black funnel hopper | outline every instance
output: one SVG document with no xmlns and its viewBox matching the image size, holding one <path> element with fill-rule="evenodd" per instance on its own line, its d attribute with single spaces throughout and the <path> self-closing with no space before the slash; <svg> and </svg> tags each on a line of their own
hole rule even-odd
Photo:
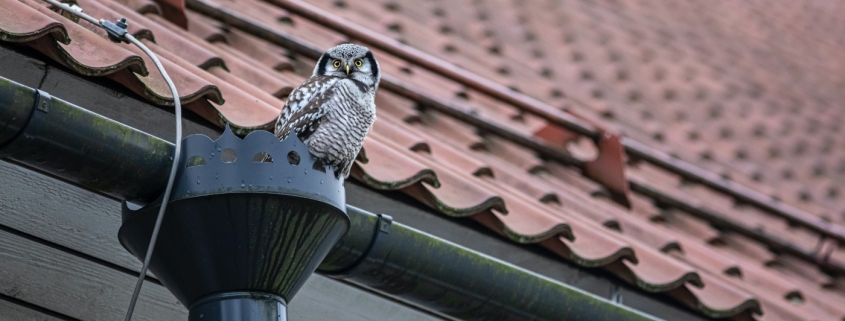
<svg viewBox="0 0 845 321">
<path fill-rule="evenodd" d="M 335 178 L 333 169 L 314 165 L 314 160 L 303 143 L 294 134 L 281 142 L 267 131 L 255 131 L 242 140 L 234 135 L 228 128 L 216 142 L 203 135 L 191 135 L 183 140 L 182 159 L 171 199 L 168 205 L 149 269 L 190 311 L 189 319 L 206 321 L 225 320 L 286 320 L 285 307 L 338 240 L 349 228 L 349 219 L 345 212 L 345 193 L 342 181 Z M 118 234 L 121 244 L 141 261 L 145 256 L 160 203 L 160 199 L 141 208 L 128 203 L 123 204 L 123 223 Z"/>
</svg>

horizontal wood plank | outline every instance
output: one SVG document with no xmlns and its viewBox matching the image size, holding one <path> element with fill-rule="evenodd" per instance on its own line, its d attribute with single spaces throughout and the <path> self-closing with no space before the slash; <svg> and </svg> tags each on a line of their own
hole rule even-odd
<svg viewBox="0 0 845 321">
<path fill-rule="evenodd" d="M 69 254 L 0 230 L 0 281 L 0 293 L 82 320 L 103 321 L 122 320 L 132 293 L 134 282 L 131 276 L 102 266 Z M 134 320 L 187 320 L 187 312 L 167 290 L 160 286 L 149 284 L 144 286 L 139 297 Z"/>
<path fill-rule="evenodd" d="M 62 321 L 62 320 L 40 312 L 14 303 L 0 299 L 0 320 L 30 321 Z"/>
</svg>

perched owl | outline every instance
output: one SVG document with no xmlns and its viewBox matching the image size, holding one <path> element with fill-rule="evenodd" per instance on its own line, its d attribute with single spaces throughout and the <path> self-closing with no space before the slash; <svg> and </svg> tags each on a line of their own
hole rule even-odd
<svg viewBox="0 0 845 321">
<path fill-rule="evenodd" d="M 365 47 L 353 44 L 341 44 L 326 51 L 318 61 L 311 77 L 291 92 L 283 110 L 277 121 L 274 134 L 282 141 L 293 131 L 309 148 L 311 154 L 325 165 L 331 165 L 337 177 L 342 176 L 347 178 L 365 137 L 371 128 L 376 118 L 375 94 L 380 80 L 379 66 L 371 51 Z"/>
</svg>

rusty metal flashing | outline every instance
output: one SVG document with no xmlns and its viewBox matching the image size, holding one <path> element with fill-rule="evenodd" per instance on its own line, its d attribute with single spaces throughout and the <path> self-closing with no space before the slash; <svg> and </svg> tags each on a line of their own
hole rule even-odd
<svg viewBox="0 0 845 321">
<path fill-rule="evenodd" d="M 423 52 L 299 0 L 265 0 L 293 13 L 357 40 L 384 51 L 516 107 L 576 133 L 586 136 L 598 142 L 601 134 L 600 130 L 541 101 L 517 92 Z M 817 232 L 824 237 L 845 243 L 845 228 L 829 223 L 816 216 L 778 201 L 771 197 L 709 172 L 694 165 L 663 153 L 627 137 L 622 137 L 622 145 L 626 153 L 679 175 L 687 180 L 697 182 L 733 197 L 739 202 L 751 205 Z M 532 149 L 542 154 L 581 168 L 583 162 L 560 150 L 496 125 L 478 116 L 407 89 L 394 79 L 383 77 L 383 87 L 484 130 Z M 230 11 L 219 8 L 203 0 L 186 0 L 188 7 L 296 52 L 314 59 L 319 51 L 291 38 L 260 27 Z"/>
</svg>

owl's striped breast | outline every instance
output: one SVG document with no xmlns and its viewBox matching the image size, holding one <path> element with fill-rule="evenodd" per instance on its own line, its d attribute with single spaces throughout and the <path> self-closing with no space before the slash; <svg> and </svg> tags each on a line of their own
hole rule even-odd
<svg viewBox="0 0 845 321">
<path fill-rule="evenodd" d="M 326 164 L 330 164 L 347 174 L 349 168 L 356 157 L 375 119 L 374 91 L 360 85 L 357 81 L 346 79 L 338 82 L 334 88 L 335 92 L 322 108 L 328 108 L 325 116 L 322 120 L 318 128 L 305 142 L 309 147 L 312 154 L 321 159 Z"/>
</svg>

